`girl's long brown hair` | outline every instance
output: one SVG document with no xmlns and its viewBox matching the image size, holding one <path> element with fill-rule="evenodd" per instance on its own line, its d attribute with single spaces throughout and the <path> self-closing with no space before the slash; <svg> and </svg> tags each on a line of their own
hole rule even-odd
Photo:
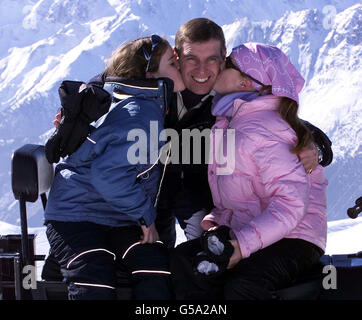
<svg viewBox="0 0 362 320">
<path fill-rule="evenodd" d="M 291 99 L 286 97 L 282 97 L 279 108 L 279 113 L 282 119 L 286 121 L 292 128 L 295 132 L 297 136 L 298 140 L 296 145 L 290 150 L 292 153 L 297 154 L 301 151 L 301 149 L 307 146 L 314 141 L 311 133 L 309 130 L 298 117 L 298 106 L 297 102 Z M 259 92 L 259 96 L 265 91 L 271 92 L 272 86 L 263 86 Z"/>
<path fill-rule="evenodd" d="M 144 56 L 143 48 L 145 48 L 150 54 L 152 45 L 150 36 L 138 39 L 134 40 L 122 45 L 115 50 L 107 61 L 107 65 L 103 73 L 111 76 L 115 76 L 123 78 L 136 79 L 144 79 L 146 76 L 145 69 L 146 71 L 147 61 Z M 161 42 L 155 47 L 152 53 L 149 69 L 149 72 L 157 72 L 158 70 L 160 61 L 162 56 L 170 45 L 166 39 L 162 38 Z"/>
</svg>

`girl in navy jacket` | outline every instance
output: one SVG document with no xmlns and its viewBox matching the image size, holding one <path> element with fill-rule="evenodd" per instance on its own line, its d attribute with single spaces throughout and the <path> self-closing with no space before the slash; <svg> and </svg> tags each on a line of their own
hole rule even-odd
<svg viewBox="0 0 362 320">
<path fill-rule="evenodd" d="M 134 299 L 171 299 L 167 250 L 158 239 L 158 233 L 154 226 L 156 214 L 155 205 L 160 184 L 159 155 L 164 142 L 158 137 L 163 128 L 164 118 L 173 91 L 182 91 L 184 87 L 173 52 L 168 42 L 158 36 L 153 36 L 132 41 L 118 48 L 112 55 L 103 74 L 88 82 L 87 87 L 100 87 L 111 95 L 112 103 L 109 112 L 93 124 L 90 135 L 77 150 L 56 166 L 54 182 L 50 192 L 45 214 L 47 233 L 52 253 L 61 265 L 61 270 L 68 287 L 69 299 L 115 299 L 117 283 L 116 270 L 121 265 L 131 276 Z M 77 98 L 69 94 L 68 101 Z M 95 90 L 94 102 L 99 101 Z"/>
</svg>

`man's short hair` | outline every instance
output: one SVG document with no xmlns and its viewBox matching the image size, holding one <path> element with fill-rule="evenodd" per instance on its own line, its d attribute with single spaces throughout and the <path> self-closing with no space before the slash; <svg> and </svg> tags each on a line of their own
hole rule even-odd
<svg viewBox="0 0 362 320">
<path fill-rule="evenodd" d="M 176 35 L 175 42 L 175 49 L 178 55 L 181 53 L 181 49 L 184 42 L 192 42 L 190 43 L 199 42 L 204 42 L 213 39 L 219 40 L 221 45 L 221 55 L 226 54 L 226 46 L 224 34 L 222 28 L 214 22 L 209 19 L 205 18 L 195 18 L 187 22 L 180 27 Z"/>
</svg>

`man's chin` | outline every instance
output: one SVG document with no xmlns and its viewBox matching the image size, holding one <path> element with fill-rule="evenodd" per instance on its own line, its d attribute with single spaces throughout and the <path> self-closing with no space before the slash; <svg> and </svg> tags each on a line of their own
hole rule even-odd
<svg viewBox="0 0 362 320">
<path fill-rule="evenodd" d="M 209 93 L 212 90 L 213 86 L 211 83 L 206 83 L 200 84 L 202 83 L 196 83 L 194 80 L 192 84 L 187 86 L 187 89 L 194 93 L 198 95 L 205 95 Z"/>
</svg>

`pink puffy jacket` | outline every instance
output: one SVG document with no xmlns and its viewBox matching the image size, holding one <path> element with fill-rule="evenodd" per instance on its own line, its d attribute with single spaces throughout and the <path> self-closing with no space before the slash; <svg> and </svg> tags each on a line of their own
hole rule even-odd
<svg viewBox="0 0 362 320">
<path fill-rule="evenodd" d="M 297 137 L 294 131 L 279 115 L 277 110 L 280 102 L 280 98 L 272 95 L 266 95 L 247 102 L 237 98 L 234 103 L 233 115 L 230 122 L 227 117 L 218 117 L 216 122 L 212 129 L 213 146 L 208 170 L 209 182 L 213 197 L 215 208 L 204 218 L 202 225 L 206 226 L 206 220 L 210 220 L 219 225 L 227 225 L 232 229 L 237 238 L 243 258 L 247 258 L 251 254 L 284 238 L 297 238 L 306 240 L 325 250 L 327 229 L 326 214 L 326 193 L 327 181 L 324 176 L 323 168 L 319 165 L 311 174 L 307 174 L 297 156 L 289 151 L 295 145 Z M 215 156 L 221 147 L 226 154 L 227 164 L 234 171 L 230 174 L 220 174 L 223 165 L 220 156 L 217 161 Z M 235 153 L 228 150 L 226 139 L 226 129 L 235 129 Z M 217 140 L 217 131 L 225 133 Z M 235 157 L 234 165 L 230 157 Z"/>
</svg>

